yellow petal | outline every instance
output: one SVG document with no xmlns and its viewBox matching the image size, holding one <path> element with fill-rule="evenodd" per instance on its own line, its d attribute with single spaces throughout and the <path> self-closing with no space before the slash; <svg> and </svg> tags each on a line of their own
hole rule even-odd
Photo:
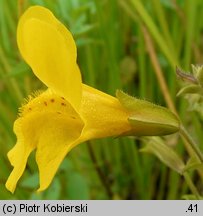
<svg viewBox="0 0 203 216">
<path fill-rule="evenodd" d="M 25 60 L 30 66 L 37 77 L 49 87 L 54 90 L 58 94 L 66 98 L 77 111 L 80 105 L 81 99 L 81 74 L 76 62 L 76 46 L 73 38 L 71 34 L 54 16 L 49 10 L 39 6 L 35 6 L 30 8 L 24 13 L 19 22 L 17 32 L 17 40 L 20 51 L 22 55 Z"/>
<path fill-rule="evenodd" d="M 34 150 L 36 142 L 33 139 L 33 135 L 34 131 L 30 130 L 26 131 L 26 122 L 23 123 L 22 119 L 19 119 L 15 121 L 14 128 L 14 132 L 16 133 L 17 137 L 17 143 L 12 150 L 8 152 L 8 157 L 12 166 L 14 166 L 14 168 L 8 179 L 6 183 L 6 188 L 13 193 L 15 191 L 16 185 L 19 179 L 23 173 L 26 166 L 27 160 L 31 152 Z M 25 139 L 27 143 L 25 145 Z"/>
<path fill-rule="evenodd" d="M 93 139 L 112 136 L 118 136 L 123 133 L 132 129 L 128 121 L 128 113 L 121 105 L 117 98 L 111 96 L 89 86 L 83 84 L 83 88 L 82 101 L 81 107 L 80 114 L 85 123 L 84 129 L 80 139 L 84 139 L 85 140 L 89 139 Z"/>
<path fill-rule="evenodd" d="M 68 102 L 63 98 L 62 98 L 49 90 L 48 91 L 40 95 L 22 107 L 21 117 L 16 121 L 14 129 L 17 136 L 17 144 L 9 153 L 9 159 L 14 168 L 6 184 L 7 189 L 14 192 L 16 185 L 24 170 L 26 165 L 27 159 L 31 151 L 36 148 L 36 158 L 39 169 L 40 183 L 40 191 L 48 187 L 52 180 L 61 162 L 70 149 L 71 149 L 72 143 L 76 142 L 80 136 L 84 125 L 80 117 Z"/>
<path fill-rule="evenodd" d="M 81 125 L 74 121 L 76 119 L 66 119 L 62 117 L 60 118 L 57 117 L 56 119 L 47 119 L 45 127 L 41 130 L 40 135 L 39 142 L 37 146 L 36 159 L 39 168 L 40 188 L 37 190 L 40 191 L 45 190 L 50 184 L 60 164 L 66 155 L 71 149 L 71 145 L 77 140 L 81 133 Z"/>
</svg>

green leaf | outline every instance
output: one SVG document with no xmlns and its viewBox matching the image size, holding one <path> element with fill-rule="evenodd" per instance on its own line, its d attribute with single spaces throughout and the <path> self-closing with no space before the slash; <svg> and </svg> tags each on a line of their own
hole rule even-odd
<svg viewBox="0 0 203 216">
<path fill-rule="evenodd" d="M 202 162 L 198 159 L 200 158 L 195 157 L 191 157 L 186 164 L 185 169 L 184 167 L 184 171 L 188 171 L 196 169 L 203 168 L 203 163 L 200 163 Z"/>
<path fill-rule="evenodd" d="M 80 28 L 75 29 L 74 34 L 75 35 L 78 37 L 79 35 L 86 34 L 90 31 L 94 29 L 95 27 L 95 25 L 90 25 L 86 24 L 85 26 L 84 24 L 80 26 Z"/>
<path fill-rule="evenodd" d="M 169 110 L 164 107 L 157 105 L 154 104 L 147 101 L 138 99 L 128 95 L 123 92 L 119 90 L 117 90 L 116 95 L 121 104 L 126 108 L 129 113 L 129 117 L 128 119 L 131 125 L 132 125 L 132 130 L 127 134 L 123 134 L 125 135 L 148 136 L 156 136 L 165 135 L 177 132 L 179 130 L 180 126 L 180 122 L 176 115 L 174 114 Z"/>
<path fill-rule="evenodd" d="M 24 62 L 23 61 L 15 65 L 12 69 L 8 74 L 3 77 L 6 78 L 17 76 L 22 76 L 26 74 L 26 73 L 28 74 L 31 70 L 29 66 Z"/>
<path fill-rule="evenodd" d="M 142 152 L 154 154 L 159 160 L 172 169 L 180 174 L 182 174 L 185 168 L 184 162 L 182 160 L 176 152 L 171 148 L 165 144 L 164 143 L 162 139 L 158 137 L 153 137 L 150 139 L 146 139 L 148 140 L 146 146 L 140 150 Z M 144 140 L 146 140 L 145 138 Z"/>
<path fill-rule="evenodd" d="M 190 84 L 192 85 L 188 85 L 182 88 L 177 94 L 177 96 L 179 96 L 187 94 L 203 94 L 203 90 L 202 87 L 198 86 L 200 85 Z"/>
</svg>

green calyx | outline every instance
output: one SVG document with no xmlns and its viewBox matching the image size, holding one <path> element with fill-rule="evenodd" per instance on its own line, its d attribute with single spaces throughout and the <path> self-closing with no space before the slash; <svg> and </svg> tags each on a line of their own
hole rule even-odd
<svg viewBox="0 0 203 216">
<path fill-rule="evenodd" d="M 171 134 L 176 132 L 179 131 L 180 126 L 180 122 L 176 115 L 166 108 L 158 105 L 156 105 L 147 101 L 138 99 L 133 97 L 126 94 L 120 90 L 117 90 L 116 95 L 121 104 L 125 107 L 129 113 L 129 117 L 128 120 L 132 127 L 132 130 L 127 133 L 122 135 L 150 136 L 158 136 Z"/>
</svg>

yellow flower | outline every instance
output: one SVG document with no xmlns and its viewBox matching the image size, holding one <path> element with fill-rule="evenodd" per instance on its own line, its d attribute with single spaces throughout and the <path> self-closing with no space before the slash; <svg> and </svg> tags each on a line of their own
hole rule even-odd
<svg viewBox="0 0 203 216">
<path fill-rule="evenodd" d="M 87 140 L 111 136 L 128 135 L 160 135 L 169 134 L 177 131 L 179 126 L 179 122 L 175 116 L 169 111 L 151 103 L 132 98 L 120 92 L 117 93 L 119 99 L 106 94 L 89 86 L 82 84 L 80 71 L 76 62 L 77 55 L 75 42 L 71 34 L 54 16 L 48 9 L 38 6 L 32 6 L 24 13 L 19 22 L 17 32 L 17 40 L 20 51 L 24 59 L 30 66 L 35 74 L 48 88 L 45 92 L 38 94 L 35 98 L 31 97 L 27 104 L 22 106 L 20 115 L 14 124 L 14 131 L 17 137 L 17 143 L 8 154 L 8 158 L 14 168 L 6 183 L 7 189 L 14 193 L 18 180 L 22 175 L 26 166 L 27 160 L 31 152 L 36 149 L 36 160 L 39 170 L 40 191 L 45 190 L 50 184 L 61 162 L 69 151 L 78 144 Z"/>
</svg>

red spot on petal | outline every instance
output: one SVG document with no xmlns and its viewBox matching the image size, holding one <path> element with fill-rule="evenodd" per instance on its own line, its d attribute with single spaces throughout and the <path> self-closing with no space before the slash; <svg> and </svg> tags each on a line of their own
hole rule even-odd
<svg viewBox="0 0 203 216">
<path fill-rule="evenodd" d="M 66 104 L 65 103 L 61 103 L 62 106 L 66 106 Z"/>
<path fill-rule="evenodd" d="M 53 99 L 50 100 L 52 103 L 56 101 Z"/>
<path fill-rule="evenodd" d="M 44 105 L 47 106 L 47 102 L 45 101 L 44 100 Z"/>
</svg>

